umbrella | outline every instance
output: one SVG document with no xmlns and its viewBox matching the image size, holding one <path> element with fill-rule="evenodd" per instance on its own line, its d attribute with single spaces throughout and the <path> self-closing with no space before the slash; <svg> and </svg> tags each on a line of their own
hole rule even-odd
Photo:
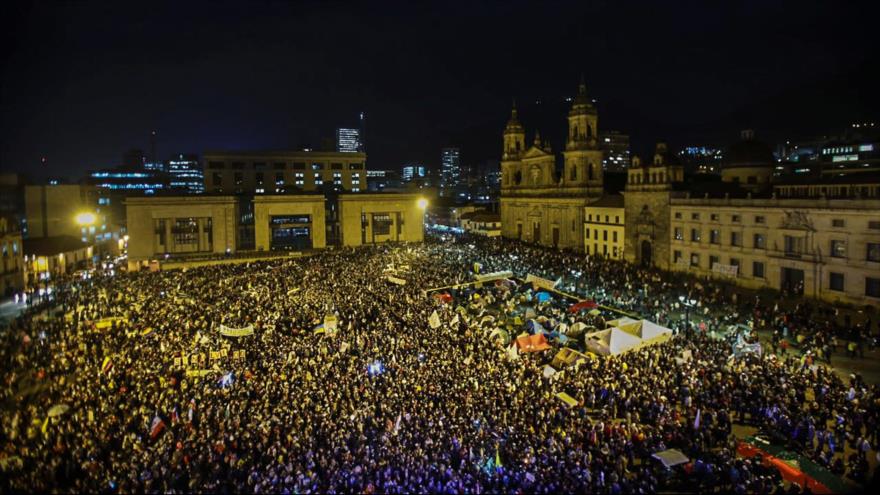
<svg viewBox="0 0 880 495">
<path fill-rule="evenodd" d="M 598 305 L 595 301 L 589 300 L 584 300 L 569 306 L 569 312 L 576 313 L 583 310 L 590 309 L 594 309 L 598 307 Z"/>
<path fill-rule="evenodd" d="M 434 297 L 439 300 L 443 303 L 448 303 L 452 302 L 453 299 L 451 295 L 447 293 L 443 293 L 439 294 L 435 294 Z"/>
<path fill-rule="evenodd" d="M 71 407 L 65 404 L 60 404 L 51 407 L 48 412 L 48 417 L 52 418 L 60 416 L 66 413 Z"/>
<path fill-rule="evenodd" d="M 601 313 L 599 309 L 592 309 L 588 314 L 592 316 L 597 316 Z"/>
</svg>

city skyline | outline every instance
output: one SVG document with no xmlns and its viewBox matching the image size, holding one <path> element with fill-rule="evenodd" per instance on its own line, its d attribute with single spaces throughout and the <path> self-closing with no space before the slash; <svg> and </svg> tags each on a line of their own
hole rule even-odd
<svg viewBox="0 0 880 495">
<path fill-rule="evenodd" d="M 421 7 L 389 2 L 380 13 L 363 7 L 306 3 L 296 5 L 257 3 L 248 9 L 232 3 L 188 4 L 182 8 L 158 7 L 132 23 L 132 7 L 86 4 L 17 6 L 8 11 L 13 27 L 8 33 L 3 67 L 0 166 L 5 171 L 27 172 L 38 177 L 57 175 L 79 176 L 87 170 L 114 165 L 122 150 L 132 147 L 151 149 L 150 132 L 159 130 L 159 157 L 216 149 L 293 149 L 331 139 L 336 128 L 354 126 L 361 111 L 370 114 L 370 161 L 383 169 L 418 160 L 434 171 L 440 167 L 437 150 L 451 143 L 460 148 L 468 164 L 494 158 L 511 100 L 516 99 L 522 115 L 555 147 L 562 145 L 564 120 L 558 118 L 582 74 L 604 117 L 603 127 L 631 135 L 633 154 L 647 155 L 654 141 L 667 140 L 671 147 L 727 144 L 744 128 L 753 128 L 768 142 L 827 132 L 875 117 L 879 99 L 869 88 L 876 79 L 877 55 L 870 47 L 869 15 L 849 16 L 856 10 L 868 15 L 869 6 L 820 4 L 787 9 L 783 4 L 751 2 L 735 6 L 560 4 L 551 10 L 525 3 Z M 351 49 L 351 40 L 359 40 L 363 60 L 340 65 L 334 57 Z M 516 65 L 540 59 L 542 69 L 513 77 Z M 628 28 L 606 33 L 591 28 L 599 18 Z M 330 39 L 317 28 L 331 22 L 348 36 Z M 145 73 L 152 74 L 150 92 L 132 90 Z M 230 64 L 242 70 L 220 79 L 211 74 Z M 447 19 L 442 27 L 431 24 L 435 16 Z M 741 26 L 749 26 L 750 37 L 739 37 Z M 364 33 L 385 30 L 387 34 L 365 37 Z M 847 13 L 847 23 L 829 21 Z M 454 29 L 460 36 L 446 36 L 444 29 Z M 527 36 L 520 27 L 534 27 Z M 502 7 L 506 17 L 495 17 Z"/>
</svg>

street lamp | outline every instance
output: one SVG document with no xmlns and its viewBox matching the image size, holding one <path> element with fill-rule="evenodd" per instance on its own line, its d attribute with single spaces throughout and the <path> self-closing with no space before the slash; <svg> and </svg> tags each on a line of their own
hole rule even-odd
<svg viewBox="0 0 880 495">
<path fill-rule="evenodd" d="M 96 220 L 95 214 L 90 212 L 83 212 L 76 215 L 75 220 L 78 225 L 82 227 L 90 226 L 94 224 Z"/>
<path fill-rule="evenodd" d="M 689 314 L 690 308 L 695 307 L 697 300 L 693 299 L 686 298 L 684 295 L 680 295 L 679 298 L 680 303 L 685 307 L 685 313 L 686 325 L 685 329 L 686 331 L 690 328 L 689 321 Z"/>
<path fill-rule="evenodd" d="M 427 199 L 423 198 L 419 198 L 417 202 L 417 206 L 422 210 L 425 211 L 428 205 L 429 204 Z"/>
</svg>

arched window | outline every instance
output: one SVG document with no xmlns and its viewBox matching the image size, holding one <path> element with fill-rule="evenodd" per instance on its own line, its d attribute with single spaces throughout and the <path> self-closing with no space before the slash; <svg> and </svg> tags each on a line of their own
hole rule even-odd
<svg viewBox="0 0 880 495">
<path fill-rule="evenodd" d="M 576 125 L 573 127 L 572 138 L 576 139 L 578 136 L 578 126 Z"/>
<path fill-rule="evenodd" d="M 514 181 L 516 185 L 519 185 L 520 184 L 522 179 L 522 175 L 520 171 L 516 171 L 514 175 Z"/>
<path fill-rule="evenodd" d="M 590 163 L 588 167 L 588 178 L 589 180 L 593 180 L 594 178 L 594 167 L 593 163 Z"/>
<path fill-rule="evenodd" d="M 592 128 L 590 124 L 588 124 L 587 127 L 587 138 L 592 137 Z"/>
<path fill-rule="evenodd" d="M 516 150 L 518 153 L 521 149 L 521 142 L 518 140 L 516 140 L 515 145 Z"/>
<path fill-rule="evenodd" d="M 575 181 L 577 178 L 577 170 L 576 165 L 572 164 L 570 168 L 570 180 Z"/>
</svg>

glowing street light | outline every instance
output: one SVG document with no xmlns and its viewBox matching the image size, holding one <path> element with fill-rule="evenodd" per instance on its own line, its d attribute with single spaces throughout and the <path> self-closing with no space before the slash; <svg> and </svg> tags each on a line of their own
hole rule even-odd
<svg viewBox="0 0 880 495">
<path fill-rule="evenodd" d="M 417 202 L 418 207 L 422 210 L 426 210 L 426 209 L 428 205 L 428 200 L 424 198 L 420 198 Z"/>
<path fill-rule="evenodd" d="M 83 212 L 76 215 L 75 220 L 79 226 L 89 226 L 94 224 L 96 220 L 95 214 L 90 212 Z"/>
</svg>

